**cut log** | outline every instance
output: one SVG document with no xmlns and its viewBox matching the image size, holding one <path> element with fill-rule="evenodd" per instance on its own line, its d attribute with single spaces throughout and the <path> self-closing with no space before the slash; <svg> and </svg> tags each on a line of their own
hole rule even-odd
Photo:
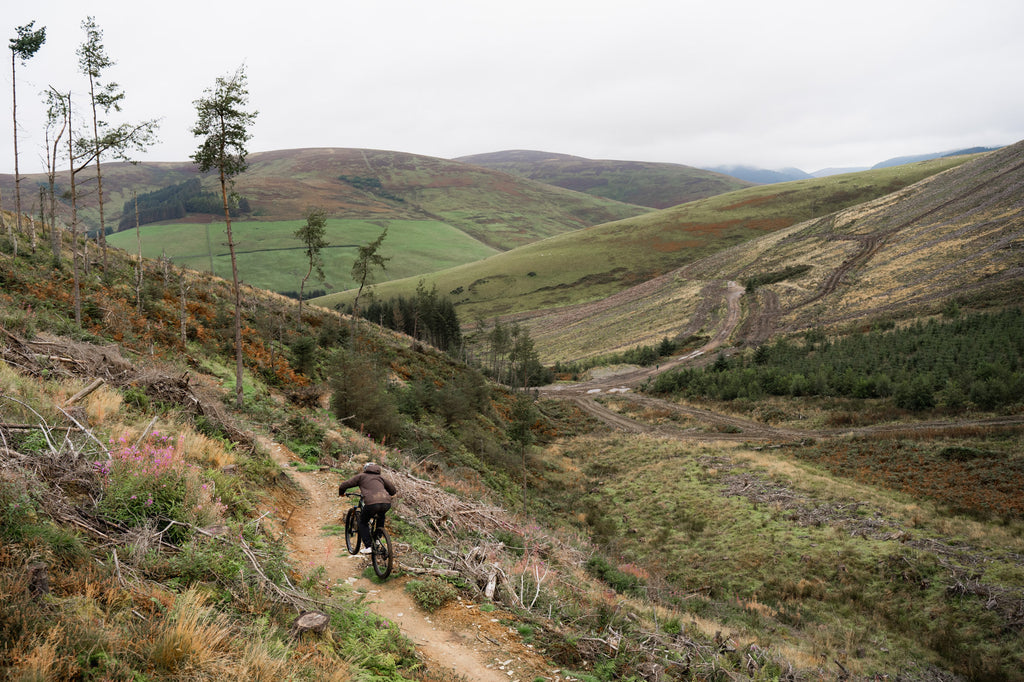
<svg viewBox="0 0 1024 682">
<path fill-rule="evenodd" d="M 88 386 L 84 389 L 68 399 L 64 404 L 65 409 L 87 396 L 106 382 L 101 378 L 97 378 Z"/>
</svg>

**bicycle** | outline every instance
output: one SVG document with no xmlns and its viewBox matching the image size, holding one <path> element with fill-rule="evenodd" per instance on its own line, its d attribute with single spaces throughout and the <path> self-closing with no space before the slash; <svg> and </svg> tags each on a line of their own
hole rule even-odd
<svg viewBox="0 0 1024 682">
<path fill-rule="evenodd" d="M 375 574 L 382 580 L 389 576 L 393 568 L 393 554 L 390 536 L 384 527 L 376 528 L 376 518 L 371 517 L 368 522 L 372 543 L 371 561 Z M 346 497 L 359 498 L 354 506 L 350 508 L 346 514 L 345 523 L 345 538 L 346 546 L 350 554 L 354 555 L 359 552 L 361 540 L 358 529 L 359 521 L 363 508 L 363 496 L 359 493 L 346 493 Z"/>
</svg>

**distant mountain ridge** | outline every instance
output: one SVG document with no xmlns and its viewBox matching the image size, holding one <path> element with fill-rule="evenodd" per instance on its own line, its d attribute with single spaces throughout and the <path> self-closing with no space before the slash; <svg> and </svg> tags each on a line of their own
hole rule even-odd
<svg viewBox="0 0 1024 682">
<path fill-rule="evenodd" d="M 808 173 L 798 168 L 766 169 L 748 165 L 723 165 L 702 167 L 706 170 L 726 174 L 756 184 L 771 184 L 805 179 L 813 177 L 819 178 L 828 176 L 903 165 L 932 159 L 994 151 L 1002 147 L 984 147 L 975 147 L 891 158 L 871 166 L 855 167 L 829 167 Z"/>
</svg>

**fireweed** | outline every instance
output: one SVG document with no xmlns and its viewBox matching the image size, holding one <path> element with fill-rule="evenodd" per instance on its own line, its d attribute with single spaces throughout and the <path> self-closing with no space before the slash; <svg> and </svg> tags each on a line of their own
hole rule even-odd
<svg viewBox="0 0 1024 682">
<path fill-rule="evenodd" d="M 167 529 L 164 537 L 173 542 L 178 542 L 188 537 L 191 527 L 209 525 L 219 519 L 224 510 L 212 483 L 204 479 L 201 469 L 183 459 L 183 439 L 174 440 L 169 436 L 154 432 L 138 442 L 131 443 L 126 434 L 110 442 L 111 459 L 94 463 L 95 470 L 104 482 L 104 493 L 98 505 L 99 512 L 107 518 L 130 526 L 153 525 L 160 530 Z"/>
</svg>

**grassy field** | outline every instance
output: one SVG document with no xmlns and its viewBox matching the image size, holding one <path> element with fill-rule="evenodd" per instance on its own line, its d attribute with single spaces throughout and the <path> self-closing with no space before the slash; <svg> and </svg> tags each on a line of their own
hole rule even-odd
<svg viewBox="0 0 1024 682">
<path fill-rule="evenodd" d="M 378 272 L 378 280 L 407 277 L 488 257 L 496 251 L 444 223 L 433 221 L 394 220 L 384 221 L 346 220 L 330 219 L 327 224 L 326 240 L 330 244 L 322 253 L 327 284 L 323 285 L 311 277 L 305 289 L 344 289 L 353 286 L 350 271 L 358 247 L 373 242 L 386 226 L 388 234 L 381 248 L 382 255 L 391 258 L 384 272 Z M 270 222 L 240 221 L 232 223 L 240 278 L 249 284 L 274 291 L 296 291 L 309 267 L 303 244 L 294 234 L 304 221 L 295 220 Z M 224 278 L 231 279 L 231 267 L 223 222 L 205 223 L 144 225 L 141 231 L 143 255 L 152 259 L 165 255 L 180 265 L 202 271 L 211 271 Z M 137 238 L 134 229 L 109 236 L 110 244 L 133 253 L 137 251 Z"/>
<path fill-rule="evenodd" d="M 548 238 L 478 262 L 435 273 L 426 278 L 427 285 L 437 284 L 438 290 L 451 296 L 465 319 L 552 308 L 596 300 L 719 251 L 818 216 L 822 216 L 890 193 L 964 162 L 964 156 L 866 172 L 749 188 L 667 209 Z M 379 296 L 410 295 L 420 278 L 396 279 L 376 289 Z M 322 303 L 331 304 L 352 298 L 348 293 L 328 295 Z"/>
</svg>

